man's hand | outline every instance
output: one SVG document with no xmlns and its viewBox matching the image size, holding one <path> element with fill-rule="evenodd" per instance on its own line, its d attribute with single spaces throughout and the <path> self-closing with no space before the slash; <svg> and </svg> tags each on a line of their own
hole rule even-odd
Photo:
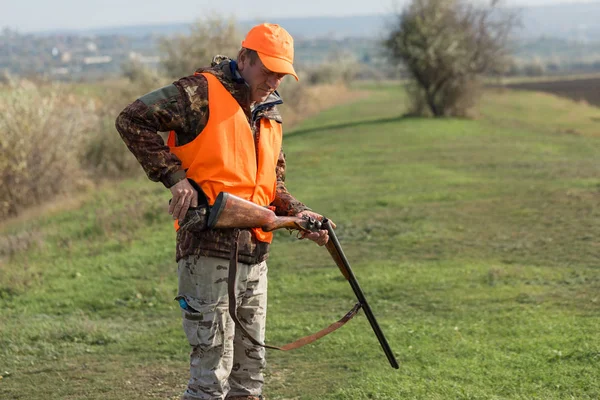
<svg viewBox="0 0 600 400">
<path fill-rule="evenodd" d="M 300 232 L 300 239 L 307 239 L 311 240 L 315 242 L 320 246 L 324 246 L 329 240 L 329 238 L 327 230 L 321 230 L 317 232 Z M 324 217 L 320 215 L 311 211 L 304 211 L 297 214 L 296 217 L 311 217 L 317 220 L 322 221 Z M 330 220 L 331 225 L 335 230 L 336 226 L 335 223 Z"/>
<path fill-rule="evenodd" d="M 192 186 L 187 179 L 183 179 L 171 187 L 170 188 L 173 197 L 170 202 L 169 209 L 169 213 L 174 217 L 172 218 L 182 220 L 185 216 L 189 207 L 198 207 L 198 193 Z"/>
</svg>

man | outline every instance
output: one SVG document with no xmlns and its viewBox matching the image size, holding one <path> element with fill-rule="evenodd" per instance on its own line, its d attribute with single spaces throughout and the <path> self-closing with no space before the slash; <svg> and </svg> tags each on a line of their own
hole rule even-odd
<svg viewBox="0 0 600 400">
<path fill-rule="evenodd" d="M 220 191 L 226 191 L 261 205 L 272 207 L 277 215 L 321 217 L 292 196 L 285 187 L 285 156 L 281 148 L 282 120 L 276 106 L 283 102 L 276 90 L 286 75 L 297 76 L 293 66 L 293 40 L 287 31 L 275 24 L 261 24 L 249 30 L 235 61 L 224 57 L 216 57 L 211 68 L 199 68 L 194 75 L 182 78 L 172 84 L 145 95 L 127 107 L 117 118 L 116 126 L 122 138 L 152 181 L 160 181 L 173 193 L 168 212 L 174 217 L 177 231 L 176 250 L 179 286 L 177 299 L 182 307 L 184 331 L 191 346 L 190 379 L 182 399 L 226 399 L 262 400 L 263 372 L 265 365 L 265 349 L 254 345 L 237 328 L 228 312 L 228 264 L 234 239 L 233 229 L 180 229 L 178 221 L 183 221 L 189 208 L 211 205 Z M 264 344 L 267 289 L 267 261 L 272 235 L 259 229 L 241 230 L 238 240 L 239 246 L 237 286 L 237 316 L 248 332 Z M 328 242 L 327 230 L 300 235 L 322 246 Z M 159 131 L 170 131 L 167 146 L 159 135 Z"/>
</svg>

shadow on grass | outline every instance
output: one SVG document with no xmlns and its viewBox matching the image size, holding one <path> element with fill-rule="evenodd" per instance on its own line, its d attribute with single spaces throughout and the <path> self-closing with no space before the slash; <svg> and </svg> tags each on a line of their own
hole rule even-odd
<svg viewBox="0 0 600 400">
<path fill-rule="evenodd" d="M 341 129 L 352 128 L 367 125 L 375 125 L 398 122 L 406 120 L 413 120 L 421 118 L 409 115 L 399 115 L 399 116 L 375 119 L 367 119 L 337 124 L 327 125 L 295 130 L 284 136 L 284 140 L 288 141 L 293 138 L 308 135 L 317 132 L 323 132 Z"/>
</svg>

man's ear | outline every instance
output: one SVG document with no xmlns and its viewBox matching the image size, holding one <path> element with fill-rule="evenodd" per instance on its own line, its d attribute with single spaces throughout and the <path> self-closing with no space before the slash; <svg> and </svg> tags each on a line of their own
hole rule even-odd
<svg viewBox="0 0 600 400">
<path fill-rule="evenodd" d="M 245 49 L 241 49 L 238 54 L 237 61 L 238 66 L 238 70 L 241 72 L 245 68 L 246 64 L 249 60 L 248 59 L 248 55 Z"/>
</svg>

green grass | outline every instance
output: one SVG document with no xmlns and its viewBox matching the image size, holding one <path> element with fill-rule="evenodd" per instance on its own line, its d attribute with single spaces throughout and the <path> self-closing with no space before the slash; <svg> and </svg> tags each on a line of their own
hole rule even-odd
<svg viewBox="0 0 600 400">
<path fill-rule="evenodd" d="M 266 392 L 270 399 L 593 399 L 600 398 L 600 194 L 600 141 L 591 121 L 600 120 L 600 110 L 550 96 L 520 92 L 491 93 L 482 100 L 479 120 L 425 120 L 402 117 L 405 99 L 400 87 L 372 87 L 372 96 L 360 102 L 333 108 L 301 124 L 283 139 L 289 166 L 287 185 L 296 196 L 337 223 L 340 240 L 371 305 L 401 364 L 399 371 L 390 368 L 362 313 L 339 331 L 307 347 L 286 354 L 269 351 Z M 0 275 L 0 399 L 115 399 L 178 398 L 187 380 L 188 351 L 176 302 L 175 236 L 166 210 L 169 193 L 158 184 L 146 181 L 125 181 L 94 193 L 79 209 L 62 211 L 4 226 Z M 319 329 L 343 315 L 354 303 L 353 294 L 324 249 L 278 232 L 269 264 L 270 274 L 268 342 L 280 344 Z"/>
</svg>

